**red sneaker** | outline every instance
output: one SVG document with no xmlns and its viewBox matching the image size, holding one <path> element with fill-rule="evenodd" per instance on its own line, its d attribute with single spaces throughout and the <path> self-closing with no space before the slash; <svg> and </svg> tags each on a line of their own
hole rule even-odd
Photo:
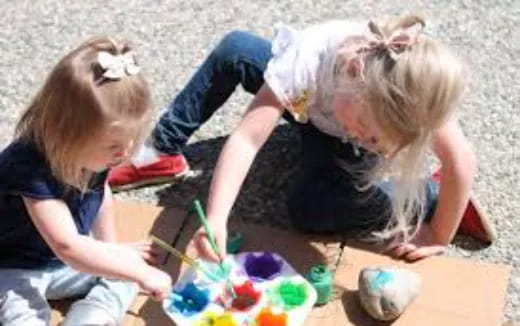
<svg viewBox="0 0 520 326">
<path fill-rule="evenodd" d="M 175 155 L 159 155 L 159 161 L 142 167 L 136 167 L 133 165 L 127 165 L 116 167 L 110 170 L 108 178 L 108 182 L 113 191 L 127 190 L 140 187 L 147 185 L 165 183 L 173 181 L 187 174 L 190 169 L 186 160 L 182 154 Z"/>
<path fill-rule="evenodd" d="M 472 237 L 478 241 L 487 245 L 491 244 L 496 238 L 496 231 L 489 217 L 474 198 L 470 198 L 463 216 L 458 228 L 457 233 L 458 234 L 464 235 Z M 440 182 L 441 176 L 439 170 L 432 175 L 432 179 L 437 182 Z"/>
<path fill-rule="evenodd" d="M 457 232 L 459 234 L 470 236 L 483 243 L 487 245 L 491 244 L 496 238 L 496 231 L 492 223 L 480 205 L 476 202 L 474 198 L 470 198 Z"/>
</svg>

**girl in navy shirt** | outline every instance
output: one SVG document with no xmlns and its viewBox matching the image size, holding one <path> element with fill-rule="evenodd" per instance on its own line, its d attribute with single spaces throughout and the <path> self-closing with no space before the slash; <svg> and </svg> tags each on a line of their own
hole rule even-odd
<svg viewBox="0 0 520 326">
<path fill-rule="evenodd" d="M 157 299 L 164 299 L 171 286 L 171 279 L 167 274 L 148 264 L 154 260 L 149 243 L 125 244 L 117 243 L 114 229 L 112 195 L 106 181 L 108 169 L 119 163 L 132 151 L 150 117 L 150 92 L 127 42 L 108 38 L 96 38 L 86 42 L 66 55 L 56 66 L 18 123 L 15 140 L 0 153 L 0 324 L 4 326 L 49 325 L 50 309 L 46 300 L 85 296 L 73 304 L 62 325 L 117 325 L 140 288 Z"/>
</svg>

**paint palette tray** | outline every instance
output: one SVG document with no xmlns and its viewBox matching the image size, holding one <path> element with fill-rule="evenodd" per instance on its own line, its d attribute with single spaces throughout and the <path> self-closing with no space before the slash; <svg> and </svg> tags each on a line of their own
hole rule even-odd
<svg viewBox="0 0 520 326">
<path fill-rule="evenodd" d="M 175 285 L 169 297 L 163 301 L 163 308 L 166 314 L 179 326 L 211 326 L 294 326 L 301 325 L 316 302 L 317 296 L 316 291 L 308 281 L 294 270 L 281 256 L 270 252 L 245 252 L 235 255 L 228 255 L 222 266 L 202 261 L 198 262 L 201 268 L 196 270 L 192 267 L 186 270 Z M 231 285 L 236 295 L 234 299 L 230 289 Z"/>
</svg>

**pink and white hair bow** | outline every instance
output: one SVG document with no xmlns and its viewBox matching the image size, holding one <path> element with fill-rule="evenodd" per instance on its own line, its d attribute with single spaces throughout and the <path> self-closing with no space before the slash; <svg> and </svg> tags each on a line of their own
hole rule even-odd
<svg viewBox="0 0 520 326">
<path fill-rule="evenodd" d="M 388 36 L 380 29 L 378 25 L 371 21 L 368 23 L 369 31 L 367 36 L 368 42 L 358 50 L 358 53 L 369 52 L 386 52 L 395 62 L 398 58 L 398 56 L 411 46 L 416 43 L 419 34 L 424 26 L 423 23 L 412 22 L 398 29 Z M 420 28 L 416 28 L 419 24 Z"/>
</svg>

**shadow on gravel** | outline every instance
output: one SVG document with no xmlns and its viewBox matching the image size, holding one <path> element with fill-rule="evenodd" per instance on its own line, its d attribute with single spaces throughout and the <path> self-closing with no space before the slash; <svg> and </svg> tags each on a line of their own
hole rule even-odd
<svg viewBox="0 0 520 326">
<path fill-rule="evenodd" d="M 286 202 L 287 197 L 293 184 L 291 175 L 297 171 L 299 166 L 299 156 L 301 152 L 300 139 L 297 129 L 286 124 L 277 127 L 254 161 L 230 216 L 230 219 L 237 219 L 241 221 L 278 227 L 285 229 L 289 229 L 289 223 Z M 194 198 L 206 200 L 213 171 L 226 137 L 219 137 L 188 145 L 184 152 L 195 174 L 179 182 L 157 191 L 159 205 L 180 207 L 189 210 Z"/>
<path fill-rule="evenodd" d="M 290 227 L 286 202 L 289 194 L 294 184 L 294 175 L 299 172 L 301 151 L 300 140 L 297 128 L 291 127 L 288 123 L 277 127 L 256 158 L 230 215 L 230 219 L 240 222 L 268 225 L 288 230 Z M 187 211 L 191 209 L 193 199 L 205 200 L 209 190 L 212 174 L 220 152 L 227 137 L 218 137 L 188 145 L 184 151 L 194 173 L 180 182 L 174 183 L 157 191 L 160 206 L 176 207 Z M 453 243 L 463 249 L 473 251 L 485 249 L 487 246 L 480 244 L 469 237 L 457 236 Z M 343 234 L 343 238 L 351 244 L 370 235 L 355 231 Z M 366 241 L 359 241 L 363 246 L 368 245 Z"/>
</svg>

